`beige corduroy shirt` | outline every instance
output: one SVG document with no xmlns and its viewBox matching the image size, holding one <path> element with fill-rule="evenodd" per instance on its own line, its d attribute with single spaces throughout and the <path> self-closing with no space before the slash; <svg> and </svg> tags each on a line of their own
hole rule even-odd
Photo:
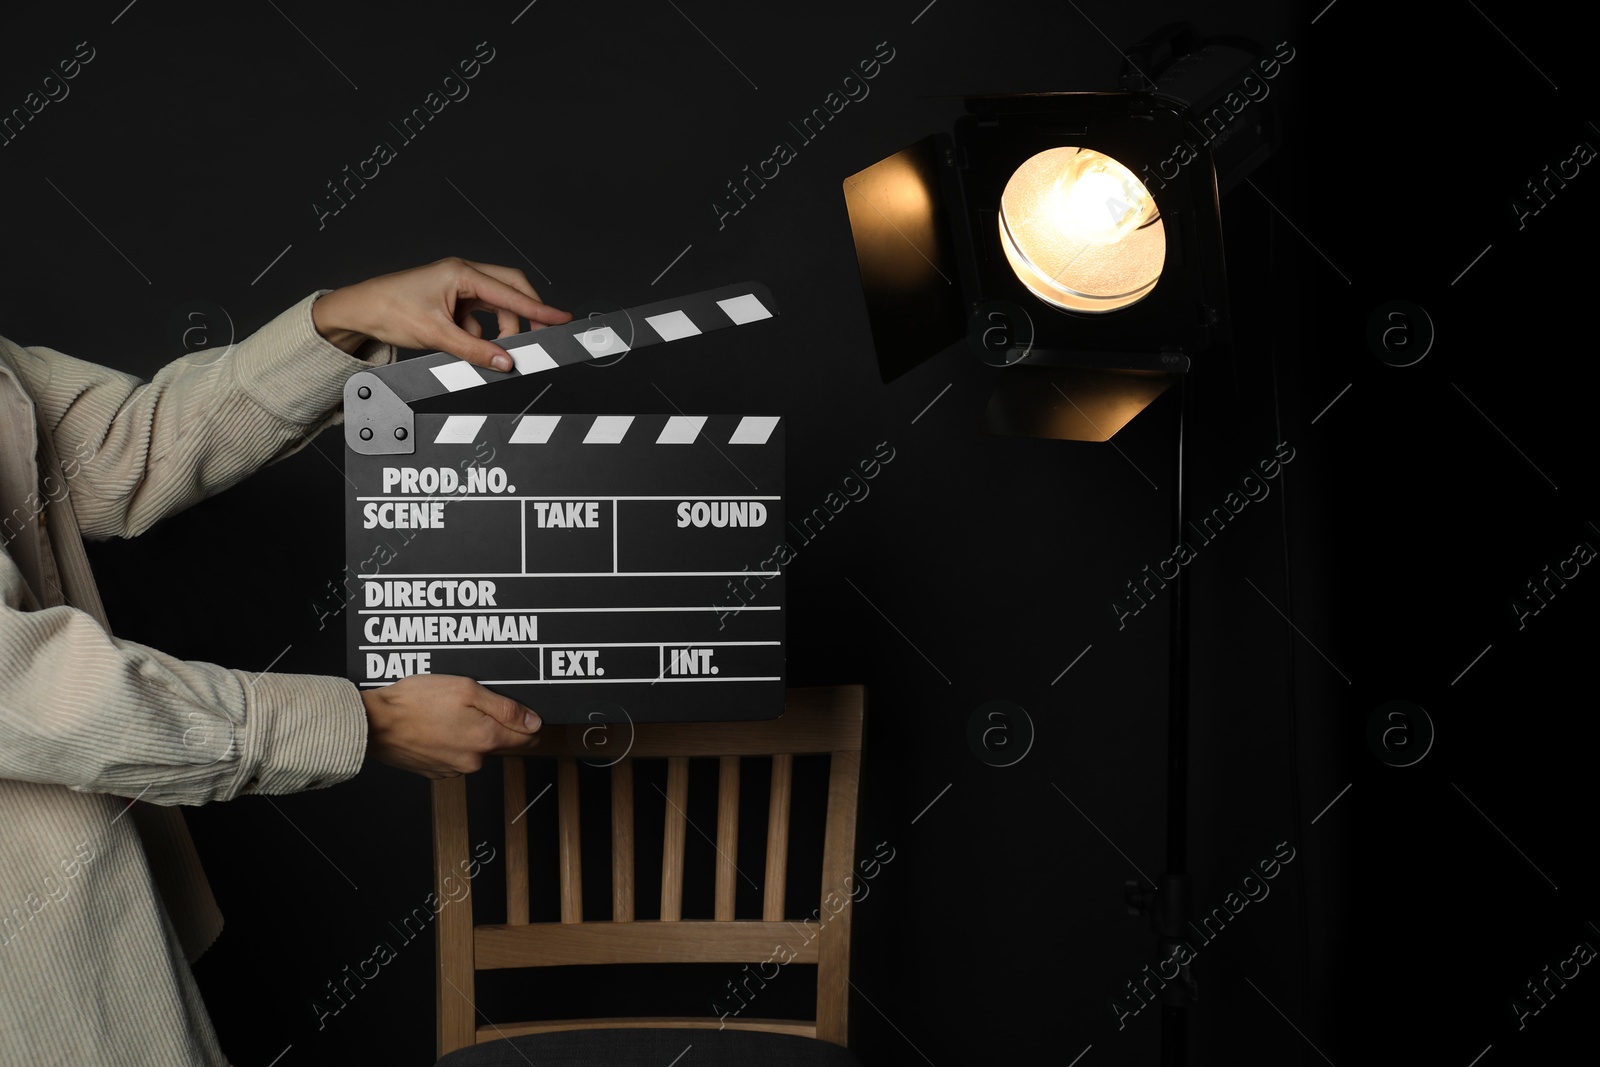
<svg viewBox="0 0 1600 1067">
<path fill-rule="evenodd" d="M 111 636 L 82 539 L 132 536 L 303 446 L 322 429 L 339 421 L 343 385 L 351 372 L 393 360 L 393 348 L 371 342 L 353 359 L 318 335 L 309 314 L 316 292 L 231 349 L 194 353 L 166 367 L 149 382 L 58 353 L 0 340 L 0 818 L 0 1065 L 145 1065 L 226 1064 L 188 965 L 216 938 L 222 923 L 177 805 L 313 789 L 354 776 L 365 754 L 366 720 L 356 686 L 334 677 L 257 674 L 179 659 Z"/>
</svg>

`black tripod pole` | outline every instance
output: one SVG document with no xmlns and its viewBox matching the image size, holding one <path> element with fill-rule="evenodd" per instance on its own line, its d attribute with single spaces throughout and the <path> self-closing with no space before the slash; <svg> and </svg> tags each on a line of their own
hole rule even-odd
<svg viewBox="0 0 1600 1067">
<path fill-rule="evenodd" d="M 1165 1067 L 1180 1067 L 1185 1061 L 1187 1011 L 1195 990 L 1187 965 L 1179 965 L 1174 955 L 1185 939 L 1189 913 L 1189 882 L 1187 872 L 1187 821 L 1189 694 L 1189 568 L 1181 563 L 1174 579 L 1170 609 L 1169 694 L 1167 744 L 1167 771 L 1165 871 L 1155 896 L 1154 917 L 1164 969 L 1162 977 L 1175 968 L 1178 974 L 1164 987 L 1161 1020 L 1161 1064 Z M 1188 515 L 1185 456 L 1192 419 L 1192 392 L 1186 374 L 1178 380 L 1179 407 L 1175 465 L 1176 486 L 1173 512 L 1174 546 L 1186 544 Z"/>
</svg>

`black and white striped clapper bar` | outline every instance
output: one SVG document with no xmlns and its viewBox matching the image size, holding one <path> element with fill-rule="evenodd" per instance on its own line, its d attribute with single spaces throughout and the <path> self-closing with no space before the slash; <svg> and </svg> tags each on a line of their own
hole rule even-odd
<svg viewBox="0 0 1600 1067">
<path fill-rule="evenodd" d="M 357 685 L 375 688 L 417 673 L 464 675 L 520 701 L 555 723 L 769 719 L 781 714 L 785 692 L 785 589 L 772 549 L 784 539 L 785 426 L 782 417 L 756 414 L 496 414 L 490 393 L 498 383 L 651 345 L 692 345 L 695 335 L 723 329 L 749 330 L 757 343 L 777 309 L 766 287 L 748 282 L 497 340 L 516 363 L 509 373 L 479 368 L 440 352 L 353 374 L 345 388 L 349 671 Z M 470 389 L 485 389 L 484 415 L 416 411 L 417 402 Z"/>
</svg>

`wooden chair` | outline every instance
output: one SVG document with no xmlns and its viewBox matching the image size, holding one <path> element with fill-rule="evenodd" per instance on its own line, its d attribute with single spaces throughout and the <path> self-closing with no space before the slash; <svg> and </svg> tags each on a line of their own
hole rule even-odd
<svg viewBox="0 0 1600 1067">
<path fill-rule="evenodd" d="M 618 1044 L 632 1041 L 635 1056 L 656 1057 L 671 1044 L 695 1043 L 697 1062 L 857 1063 L 847 1050 L 852 882 L 865 691 L 862 685 L 789 690 L 783 716 L 767 722 L 637 724 L 628 756 L 610 768 L 612 904 L 608 920 L 584 919 L 580 854 L 579 778 L 584 726 L 546 725 L 534 754 L 504 760 L 506 922 L 475 925 L 470 895 L 438 913 L 437 1039 L 441 1065 L 572 1062 L 618 1064 L 632 1062 Z M 816 1020 L 806 1021 L 735 1016 L 593 1018 L 480 1024 L 474 994 L 477 971 L 591 964 L 694 963 L 755 964 L 772 960 L 775 943 L 795 947 L 797 927 L 786 920 L 785 893 L 794 756 L 815 753 L 830 755 L 821 894 L 843 894 L 844 905 L 799 946 L 792 961 L 817 966 Z M 517 818 L 528 806 L 524 759 L 555 759 L 560 921 L 530 923 L 528 823 Z M 713 919 L 682 919 L 690 757 L 716 757 L 719 762 Z M 762 914 L 759 920 L 734 917 L 741 758 L 772 757 Z M 665 759 L 667 780 L 659 921 L 635 919 L 634 760 Z M 467 779 L 458 777 L 433 783 L 433 840 L 437 878 L 468 869 Z M 637 1042 L 648 1033 L 664 1043 L 641 1053 Z M 720 1041 L 731 1051 L 724 1060 L 713 1054 Z"/>
</svg>

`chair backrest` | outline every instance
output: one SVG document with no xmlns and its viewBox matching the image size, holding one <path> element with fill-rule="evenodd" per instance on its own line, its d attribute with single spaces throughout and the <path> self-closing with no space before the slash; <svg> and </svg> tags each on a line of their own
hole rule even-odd
<svg viewBox="0 0 1600 1067">
<path fill-rule="evenodd" d="M 628 755 L 610 767 L 612 906 L 608 920 L 584 920 L 580 855 L 579 760 L 594 757 L 583 748 L 585 726 L 546 725 L 534 754 L 504 760 L 506 922 L 475 925 L 470 894 L 438 912 L 438 1055 L 485 1040 L 559 1030 L 629 1026 L 740 1028 L 807 1036 L 847 1045 L 851 908 L 864 695 L 862 685 L 788 690 L 784 715 L 768 722 L 636 724 Z M 816 964 L 818 982 L 815 1021 L 703 1016 L 684 1018 L 640 1017 L 476 1024 L 475 973 L 488 969 L 623 963 L 771 963 L 774 945 L 781 942 L 794 954 L 781 961 Z M 796 944 L 796 927 L 786 920 L 785 891 L 794 756 L 818 753 L 830 755 L 821 879 L 822 897 L 841 901 Z M 683 920 L 682 913 L 690 757 L 716 757 L 719 761 L 713 920 Z M 524 759 L 555 759 L 560 921 L 530 923 L 528 823 L 520 818 L 529 806 Z M 765 872 L 761 920 L 735 919 L 740 763 L 744 757 L 772 757 Z M 659 920 L 635 920 L 634 760 L 666 760 L 665 818 Z M 433 836 L 436 876 L 442 886 L 469 868 L 466 777 L 433 783 Z"/>
</svg>

